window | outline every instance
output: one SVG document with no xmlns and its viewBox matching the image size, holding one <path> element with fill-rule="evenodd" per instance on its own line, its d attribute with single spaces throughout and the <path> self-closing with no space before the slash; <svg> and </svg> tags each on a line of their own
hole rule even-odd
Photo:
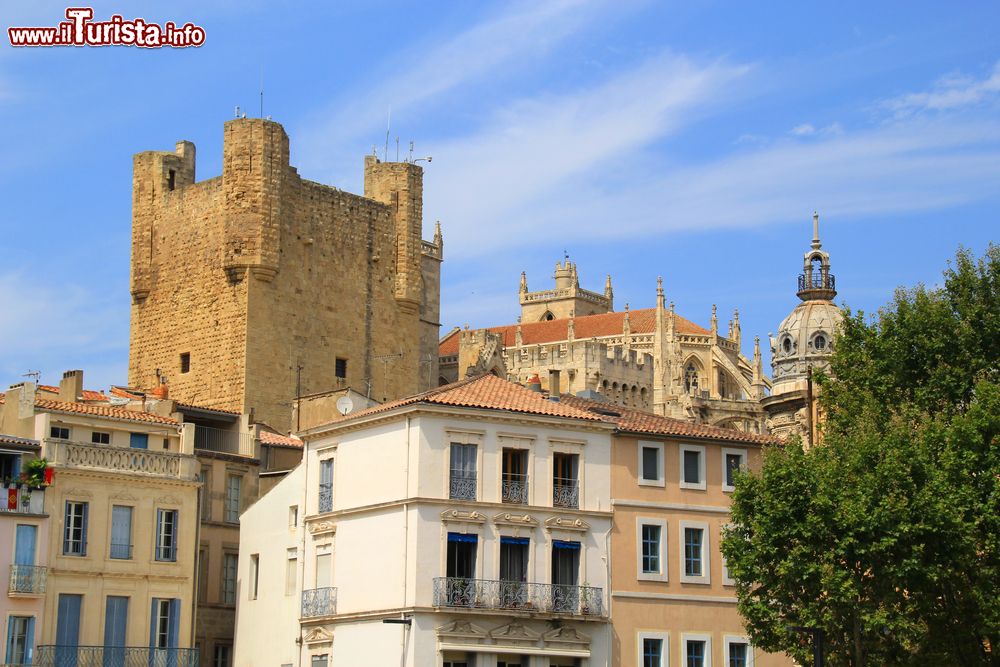
<svg viewBox="0 0 1000 667">
<path fill-rule="evenodd" d="M 157 561 L 163 561 L 172 562 L 176 560 L 178 533 L 178 510 L 157 509 L 157 537 L 155 557 Z"/>
<path fill-rule="evenodd" d="M 213 667 L 231 667 L 232 661 L 232 646 L 224 644 L 216 644 L 214 648 L 213 663 Z"/>
<path fill-rule="evenodd" d="M 63 555 L 78 556 L 86 556 L 87 536 L 88 502 L 66 501 L 65 510 L 64 532 Z"/>
<path fill-rule="evenodd" d="M 471 579 L 475 577 L 478 537 L 474 534 L 448 533 L 447 567 L 446 574 L 447 578 L 456 578 Z"/>
<path fill-rule="evenodd" d="M 697 394 L 699 387 L 699 380 L 698 371 L 696 367 L 693 363 L 689 363 L 685 371 L 685 389 L 688 394 Z"/>
<path fill-rule="evenodd" d="M 109 558 L 114 559 L 132 559 L 132 547 L 131 540 L 133 507 L 114 505 L 112 508 L 111 535 Z"/>
<path fill-rule="evenodd" d="M 188 373 L 190 370 L 190 352 L 185 352 L 180 354 L 180 373 Z"/>
<path fill-rule="evenodd" d="M 791 338 L 786 335 L 781 342 L 781 346 L 782 350 L 786 355 L 791 353 L 793 349 L 793 344 Z"/>
<path fill-rule="evenodd" d="M 252 554 L 250 558 L 250 572 L 249 577 L 250 583 L 249 600 L 256 600 L 258 596 L 259 576 L 259 554 Z"/>
<path fill-rule="evenodd" d="M 746 464 L 747 456 L 746 450 L 722 448 L 723 476 L 723 491 L 734 491 L 736 473 L 742 469 Z"/>
<path fill-rule="evenodd" d="M 223 557 L 222 584 L 222 603 L 232 605 L 236 603 L 236 588 L 238 555 L 231 553 L 225 553 Z"/>
<path fill-rule="evenodd" d="M 151 631 L 150 644 L 152 648 L 160 649 L 177 648 L 179 631 L 179 599 L 152 598 Z M 159 664 L 160 661 L 150 661 Z"/>
<path fill-rule="evenodd" d="M 289 507 L 289 527 L 293 528 L 297 527 L 298 519 L 298 505 L 294 505 Z"/>
<path fill-rule="evenodd" d="M 680 453 L 680 488 L 706 490 L 705 464 L 705 447 L 697 445 L 681 445 L 679 449 Z"/>
<path fill-rule="evenodd" d="M 526 655 L 506 654 L 497 655 L 497 667 L 526 667 L 529 665 L 530 657 Z"/>
<path fill-rule="evenodd" d="M 557 611 L 577 613 L 580 601 L 581 602 L 578 589 L 579 564 L 581 546 L 580 542 L 572 541 L 553 540 L 551 578 L 552 585 L 572 587 L 568 589 L 563 588 L 564 595 L 555 597 L 552 602 L 552 611 Z"/>
<path fill-rule="evenodd" d="M 21 456 L 19 453 L 10 453 L 0 452 L 0 482 L 4 482 L 8 480 L 17 480 L 20 474 Z"/>
<path fill-rule="evenodd" d="M 579 488 L 578 477 L 579 455 L 555 452 L 553 456 L 553 507 L 579 508 Z"/>
<path fill-rule="evenodd" d="M 330 457 L 329 459 L 320 460 L 320 473 L 319 494 L 318 511 L 322 513 L 332 511 L 333 466 L 335 461 Z"/>
<path fill-rule="evenodd" d="M 706 635 L 684 635 L 682 643 L 682 649 L 683 653 L 682 660 L 683 667 L 711 667 L 711 654 L 710 637 Z"/>
<path fill-rule="evenodd" d="M 149 439 L 148 434 L 142 433 L 130 433 L 130 448 L 137 449 L 148 449 Z"/>
<path fill-rule="evenodd" d="M 199 480 L 201 484 L 199 491 L 199 500 L 201 508 L 201 517 L 203 521 L 209 521 L 212 519 L 211 478 L 211 469 L 207 466 L 203 466 L 199 474 Z"/>
<path fill-rule="evenodd" d="M 198 600 L 203 603 L 207 601 L 208 581 L 208 567 L 209 565 L 207 548 L 203 547 L 199 549 L 198 566 Z"/>
<path fill-rule="evenodd" d="M 527 473 L 528 459 L 528 450 L 505 448 L 502 451 L 502 468 L 501 501 L 505 503 L 522 504 L 528 504 L 528 477 Z"/>
<path fill-rule="evenodd" d="M 168 180 L 167 184 L 168 190 L 172 191 L 175 189 L 176 179 L 176 175 L 175 171 L 171 169 L 172 170 L 168 170 Z"/>
<path fill-rule="evenodd" d="M 638 518 L 637 523 L 638 554 L 637 573 L 637 579 L 642 580 L 667 581 L 666 556 L 666 522 L 661 520 Z"/>
<path fill-rule="evenodd" d="M 241 506 L 241 495 L 242 475 L 231 475 L 227 477 L 224 520 L 229 523 L 238 523 Z"/>
<path fill-rule="evenodd" d="M 450 488 L 449 495 L 450 499 L 471 500 L 476 500 L 477 484 L 476 472 L 477 446 L 473 444 L 464 444 L 452 443 L 450 450 L 451 457 L 450 466 Z"/>
<path fill-rule="evenodd" d="M 70 432 L 69 428 L 60 426 L 50 426 L 50 437 L 53 438 L 67 440 L 70 438 Z"/>
<path fill-rule="evenodd" d="M 347 376 L 347 360 L 343 358 L 336 358 L 335 363 L 335 376 L 338 378 L 345 379 Z"/>
<path fill-rule="evenodd" d="M 329 551 L 329 545 L 322 547 L 325 550 L 317 554 L 315 560 L 315 588 L 330 588 L 332 581 L 332 555 Z"/>
<path fill-rule="evenodd" d="M 34 642 L 34 617 L 26 616 L 10 616 L 8 620 L 8 628 L 6 646 L 6 658 L 5 663 L 9 665 L 18 665 L 29 664 Z"/>
<path fill-rule="evenodd" d="M 127 629 L 129 598 L 124 596 L 107 596 L 105 606 L 105 617 L 104 644 L 105 650 L 104 663 L 110 667 L 112 665 L 121 666 L 125 664 L 125 652 Z"/>
<path fill-rule="evenodd" d="M 813 345 L 814 349 L 818 351 L 822 351 L 826 349 L 827 345 L 827 340 L 825 334 L 819 333 L 814 337 L 813 341 Z"/>
<path fill-rule="evenodd" d="M 529 538 L 501 536 L 499 580 L 504 583 L 499 587 L 500 606 L 504 608 L 525 608 L 529 603 L 527 581 L 529 550 Z"/>
<path fill-rule="evenodd" d="M 710 583 L 709 562 L 708 527 L 706 523 L 682 521 L 680 525 L 681 545 L 681 581 L 687 583 L 697 583 L 706 584 Z"/>
<path fill-rule="evenodd" d="M 667 657 L 667 641 L 668 637 L 666 633 L 640 633 L 638 636 L 638 648 L 639 658 L 638 663 L 639 667 L 666 667 L 668 662 Z"/>
<path fill-rule="evenodd" d="M 664 447 L 662 443 L 640 441 L 638 445 L 639 463 L 639 477 L 638 481 L 639 485 L 664 486 Z"/>
<path fill-rule="evenodd" d="M 91 435 L 91 442 L 95 444 L 110 444 L 111 436 L 109 432 L 104 432 L 94 431 Z"/>
<path fill-rule="evenodd" d="M 724 667 L 753 667 L 753 655 L 748 640 L 743 637 L 732 637 L 728 636 L 724 638 L 725 646 L 725 662 Z"/>
<path fill-rule="evenodd" d="M 311 657 L 311 667 L 328 667 L 329 663 L 329 659 L 328 654 L 324 654 L 320 655 L 315 655 Z"/>
<path fill-rule="evenodd" d="M 287 549 L 285 580 L 285 596 L 294 595 L 296 591 L 297 577 L 297 549 Z"/>
</svg>

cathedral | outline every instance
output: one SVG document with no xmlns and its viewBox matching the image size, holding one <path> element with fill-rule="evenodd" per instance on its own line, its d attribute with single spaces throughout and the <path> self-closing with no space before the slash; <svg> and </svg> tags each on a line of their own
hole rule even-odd
<svg viewBox="0 0 1000 667">
<path fill-rule="evenodd" d="M 655 308 L 614 311 L 611 275 L 607 277 L 603 293 L 580 288 L 577 266 L 568 260 L 556 264 L 553 289 L 529 292 L 526 274 L 521 274 L 519 297 L 522 314 L 516 323 L 484 329 L 453 329 L 439 342 L 439 385 L 487 371 L 522 384 L 536 377 L 549 394 L 597 395 L 613 403 L 687 421 L 785 437 L 796 434 L 810 438 L 818 419 L 811 380 L 812 370 L 828 370 L 836 329 L 843 316 L 833 300 L 836 294 L 828 256 L 819 242 L 818 215 L 813 218 L 813 243 L 805 255 L 803 272 L 799 277 L 798 304 L 770 338 L 772 379 L 764 374 L 759 338 L 754 339 L 753 358 L 742 355 L 742 335 L 738 310 L 721 333 L 715 305 L 707 329 L 676 313 L 672 303 L 667 305 L 661 278 L 657 283 Z"/>
</svg>

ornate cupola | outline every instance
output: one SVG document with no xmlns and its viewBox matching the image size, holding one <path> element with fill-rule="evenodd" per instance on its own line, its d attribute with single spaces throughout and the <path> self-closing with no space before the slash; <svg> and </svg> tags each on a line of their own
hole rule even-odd
<svg viewBox="0 0 1000 667">
<path fill-rule="evenodd" d="M 813 237 L 810 250 L 804 256 L 804 262 L 803 273 L 799 275 L 797 296 L 804 301 L 815 300 L 831 301 L 836 296 L 835 277 L 830 271 L 829 254 L 823 251 L 819 235 L 819 218 L 818 213 L 814 212 L 813 219 Z"/>
</svg>

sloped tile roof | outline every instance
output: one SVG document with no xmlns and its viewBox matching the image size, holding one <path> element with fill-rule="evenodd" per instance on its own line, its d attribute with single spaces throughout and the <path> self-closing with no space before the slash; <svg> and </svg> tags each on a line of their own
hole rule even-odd
<svg viewBox="0 0 1000 667">
<path fill-rule="evenodd" d="M 262 444 L 273 446 L 280 446 L 301 448 L 303 444 L 302 440 L 292 436 L 285 436 L 262 429 L 260 432 L 260 439 Z"/>
<path fill-rule="evenodd" d="M 109 397 L 101 391 L 98 391 L 83 389 L 80 398 L 84 401 L 107 401 Z M 37 389 L 42 392 L 51 393 L 58 395 L 60 387 L 47 385 L 38 385 Z"/>
<path fill-rule="evenodd" d="M 35 404 L 37 408 L 46 411 L 51 411 L 111 418 L 126 421 L 176 425 L 180 423 L 176 420 L 171 418 L 151 413 L 129 410 L 108 405 L 99 405 L 83 403 L 74 403 L 43 399 L 36 399 Z"/>
<path fill-rule="evenodd" d="M 608 402 L 602 402 L 570 395 L 563 395 L 560 400 L 564 404 L 590 411 L 597 410 L 600 417 L 617 425 L 619 431 L 630 433 L 697 438 L 756 444 L 777 444 L 781 441 L 774 436 L 748 433 L 730 429 L 698 424 L 646 412 Z"/>
<path fill-rule="evenodd" d="M 41 446 L 37 441 L 29 439 L 0 433 L 0 445 L 7 446 L 13 446 L 19 449 L 27 448 L 32 449 L 37 449 Z"/>
<path fill-rule="evenodd" d="M 466 379 L 406 398 L 390 402 L 346 415 L 330 422 L 336 424 L 414 404 L 430 404 L 498 410 L 520 413 L 586 420 L 590 422 L 602 421 L 600 416 L 582 409 L 548 399 L 542 394 L 490 374 Z"/>
<path fill-rule="evenodd" d="M 620 335 L 623 333 L 625 311 L 574 317 L 574 335 L 576 339 L 582 339 Z M 567 341 L 569 317 L 545 321 L 520 323 L 523 345 L 531 345 Z M 656 308 L 628 311 L 630 331 L 635 334 L 649 334 L 655 332 L 656 318 Z M 460 330 L 454 330 L 439 342 L 439 356 L 458 355 Z M 674 324 L 676 333 L 698 334 L 707 335 L 709 331 L 674 313 Z M 513 324 L 488 328 L 490 332 L 502 334 L 504 347 L 514 347 L 516 338 L 517 324 Z"/>
</svg>

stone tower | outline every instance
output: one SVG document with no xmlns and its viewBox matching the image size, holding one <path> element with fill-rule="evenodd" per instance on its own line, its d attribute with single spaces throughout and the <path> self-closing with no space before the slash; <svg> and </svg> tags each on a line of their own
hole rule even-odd
<svg viewBox="0 0 1000 667">
<path fill-rule="evenodd" d="M 606 313 L 613 311 L 613 294 L 610 274 L 607 278 L 603 295 L 595 292 L 580 288 L 576 264 L 567 259 L 562 263 L 556 263 L 554 276 L 555 289 L 536 292 L 528 292 L 526 275 L 522 271 L 519 292 L 522 322 L 531 322 Z"/>
<path fill-rule="evenodd" d="M 289 430 L 294 397 L 349 386 L 380 401 L 419 392 L 436 379 L 440 281 L 443 242 L 438 228 L 433 242 L 422 241 L 422 168 L 412 163 L 385 163 L 370 155 L 364 160 L 365 197 L 303 179 L 289 163 L 289 140 L 281 124 L 267 120 L 241 118 L 225 123 L 222 176 L 195 182 L 195 146 L 189 142 L 178 142 L 175 152 L 143 152 L 134 156 L 129 383 L 148 390 L 165 376 L 175 399 L 210 407 L 254 412 L 257 419 L 281 430 Z"/>
<path fill-rule="evenodd" d="M 831 273 L 829 253 L 823 251 L 819 235 L 819 217 L 813 214 L 813 238 L 810 249 L 804 254 L 803 273 L 799 275 L 797 295 L 801 301 L 780 324 L 776 335 L 770 334 L 772 377 L 772 394 L 761 401 L 768 416 L 766 424 L 770 433 L 784 437 L 797 434 L 812 442 L 815 432 L 814 426 L 819 419 L 813 394 L 815 387 L 811 382 L 811 374 L 817 370 L 827 371 L 837 329 L 843 318 L 842 311 L 832 302 L 836 295 L 835 276 Z"/>
</svg>

